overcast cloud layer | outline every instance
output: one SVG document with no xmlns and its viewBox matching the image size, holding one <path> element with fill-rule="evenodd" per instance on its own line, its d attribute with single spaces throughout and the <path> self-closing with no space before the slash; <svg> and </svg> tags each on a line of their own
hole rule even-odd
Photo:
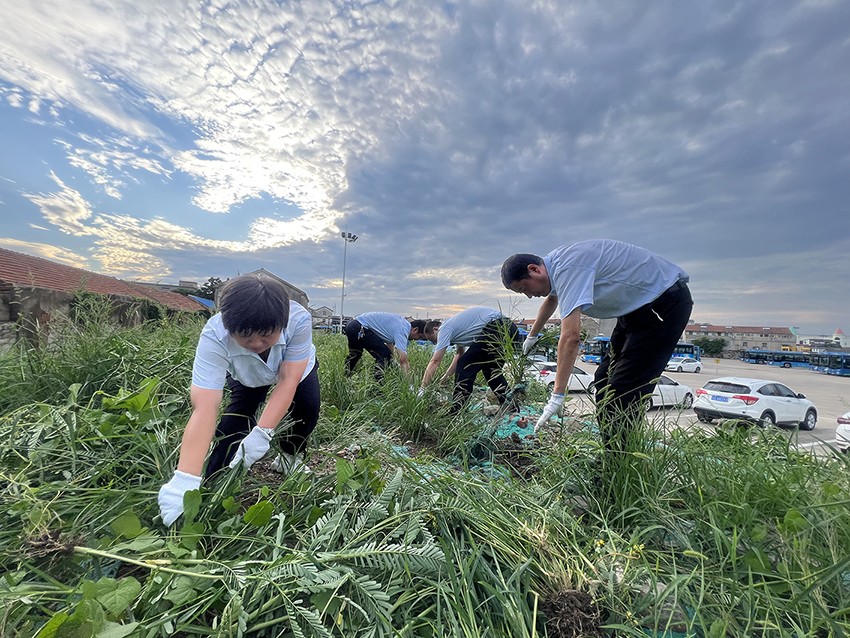
<svg viewBox="0 0 850 638">
<path fill-rule="evenodd" d="M 339 308 L 343 247 L 340 229 L 360 235 L 348 251 L 345 314 L 382 310 L 443 317 L 470 305 L 496 305 L 517 317 L 534 315 L 539 304 L 506 292 L 499 283 L 498 266 L 512 252 L 546 253 L 557 246 L 588 238 L 616 238 L 644 246 L 682 265 L 691 275 L 696 320 L 728 324 L 798 326 L 805 332 L 850 331 L 850 82 L 850 3 L 845 1 L 771 2 L 531 2 L 527 0 L 441 4 L 414 2 L 155 2 L 20 0 L 0 4 L 0 246 L 109 274 L 151 281 L 206 280 L 264 267 L 306 290 L 313 304 Z"/>
</svg>

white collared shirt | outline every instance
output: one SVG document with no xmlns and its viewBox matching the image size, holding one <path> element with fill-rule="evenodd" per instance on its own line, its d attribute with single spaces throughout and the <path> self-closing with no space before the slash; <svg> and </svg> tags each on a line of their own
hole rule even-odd
<svg viewBox="0 0 850 638">
<path fill-rule="evenodd" d="M 678 266 L 649 250 L 620 241 L 606 239 L 582 241 L 555 249 L 543 258 L 552 286 L 551 295 L 557 295 L 561 319 L 565 318 L 580 305 L 584 314 L 597 318 L 614 318 L 623 316 L 656 299 L 678 280 L 689 281 L 689 276 Z"/>
<path fill-rule="evenodd" d="M 499 311 L 485 307 L 472 307 L 457 314 L 444 321 L 438 331 L 438 338 L 435 348 L 436 352 L 451 345 L 462 346 L 470 346 L 489 322 L 502 316 Z"/>
<path fill-rule="evenodd" d="M 396 349 L 406 353 L 411 329 L 411 324 L 405 318 L 400 315 L 384 312 L 370 312 L 355 316 L 356 320 L 363 326 L 372 330 L 386 343 L 393 343 Z"/>
<path fill-rule="evenodd" d="M 307 366 L 302 376 L 302 380 L 311 372 L 316 363 L 316 351 L 312 341 L 312 320 L 309 312 L 297 302 L 290 301 L 290 313 L 288 325 L 281 333 L 278 342 L 271 347 L 266 362 L 257 354 L 238 345 L 224 327 L 220 312 L 209 319 L 202 332 L 196 351 L 193 367 L 192 384 L 201 388 L 218 390 L 224 388 L 227 373 L 243 385 L 249 387 L 259 387 L 273 385 L 278 381 L 278 374 L 281 363 L 309 359 Z"/>
</svg>

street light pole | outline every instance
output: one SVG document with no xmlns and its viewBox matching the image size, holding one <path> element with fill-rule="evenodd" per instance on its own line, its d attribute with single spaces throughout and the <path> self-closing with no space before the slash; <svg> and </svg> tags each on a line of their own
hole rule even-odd
<svg viewBox="0 0 850 638">
<path fill-rule="evenodd" d="M 344 254 L 343 269 L 342 288 L 340 318 L 340 333 L 343 329 L 344 313 L 345 283 L 346 271 L 347 249 L 348 244 L 356 241 L 358 237 L 349 232 L 341 232 L 341 236 L 344 241 Z"/>
</svg>

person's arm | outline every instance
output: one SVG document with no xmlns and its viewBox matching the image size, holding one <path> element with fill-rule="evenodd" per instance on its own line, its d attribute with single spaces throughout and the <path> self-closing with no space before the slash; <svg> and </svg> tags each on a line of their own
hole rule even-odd
<svg viewBox="0 0 850 638">
<path fill-rule="evenodd" d="M 298 361 L 282 362 L 279 369 L 277 382 L 269 397 L 257 423 L 259 427 L 273 431 L 286 414 L 290 406 L 296 390 L 309 362 L 309 358 Z"/>
<path fill-rule="evenodd" d="M 201 388 L 192 384 L 190 392 L 192 411 L 183 434 L 177 470 L 196 476 L 201 476 L 204 462 L 215 431 L 217 417 L 224 391 Z"/>
<path fill-rule="evenodd" d="M 457 346 L 455 354 L 449 367 L 445 373 L 440 380 L 441 383 L 454 376 L 457 366 L 458 361 L 459 359 L 465 351 L 465 347 L 461 346 Z"/>
<path fill-rule="evenodd" d="M 407 353 L 397 348 L 396 349 L 399 363 L 405 374 L 410 374 L 410 369 Z"/>
<path fill-rule="evenodd" d="M 431 359 L 428 364 L 422 380 L 421 387 L 424 388 L 429 384 L 439 367 L 445 354 L 447 348 L 442 348 L 434 352 Z"/>
<path fill-rule="evenodd" d="M 539 335 L 545 326 L 546 322 L 550 319 L 552 315 L 557 308 L 558 304 L 558 297 L 550 295 L 545 298 L 540 307 L 534 323 L 529 332 L 530 336 Z"/>
<path fill-rule="evenodd" d="M 561 321 L 561 331 L 558 344 L 557 363 L 557 369 L 554 383 L 553 394 L 564 394 L 568 383 L 569 377 L 572 372 L 579 349 L 581 324 L 580 320 L 581 314 L 580 305 Z"/>
</svg>

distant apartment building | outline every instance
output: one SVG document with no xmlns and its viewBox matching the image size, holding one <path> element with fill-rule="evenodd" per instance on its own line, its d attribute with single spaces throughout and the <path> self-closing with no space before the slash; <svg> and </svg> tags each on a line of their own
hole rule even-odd
<svg viewBox="0 0 850 638">
<path fill-rule="evenodd" d="M 790 347 L 796 345 L 797 340 L 795 335 L 789 327 L 772 327 L 717 325 L 702 323 L 693 323 L 686 327 L 684 333 L 684 342 L 691 343 L 698 338 L 722 339 L 726 341 L 725 351 L 737 351 L 749 349 L 781 350 L 783 346 Z"/>
</svg>

